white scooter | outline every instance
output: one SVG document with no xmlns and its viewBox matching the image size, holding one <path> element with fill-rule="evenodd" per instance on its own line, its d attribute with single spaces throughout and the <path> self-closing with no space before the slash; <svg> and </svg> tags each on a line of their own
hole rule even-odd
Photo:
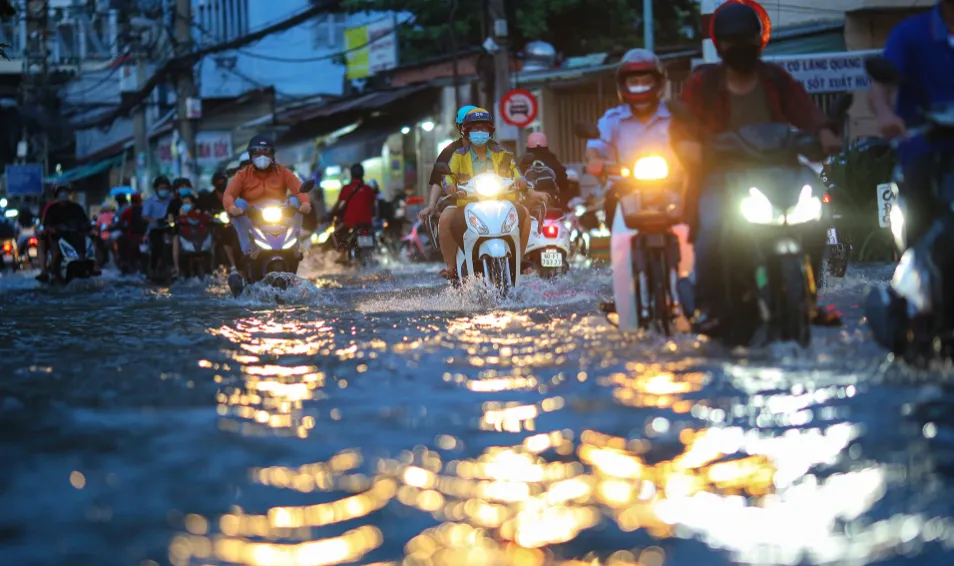
<svg viewBox="0 0 954 566">
<path fill-rule="evenodd" d="M 569 270 L 570 245 L 570 230 L 566 225 L 565 215 L 561 210 L 548 208 L 541 229 L 538 220 L 534 217 L 531 221 L 531 229 L 525 256 L 525 260 L 528 264 L 532 265 L 541 277 L 548 278 L 566 274 Z"/>
<path fill-rule="evenodd" d="M 467 228 L 463 237 L 463 248 L 457 251 L 457 270 L 461 279 L 470 276 L 483 276 L 503 294 L 519 284 L 521 268 L 520 245 L 520 225 L 518 213 L 515 204 L 520 195 L 514 188 L 514 180 L 504 179 L 492 173 L 484 173 L 473 178 L 467 183 L 457 185 L 457 206 L 463 208 Z"/>
</svg>

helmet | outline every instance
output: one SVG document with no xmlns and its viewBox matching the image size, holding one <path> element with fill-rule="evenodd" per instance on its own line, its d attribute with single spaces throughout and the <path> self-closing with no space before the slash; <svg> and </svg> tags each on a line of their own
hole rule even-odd
<svg viewBox="0 0 954 566">
<path fill-rule="evenodd" d="M 177 189 L 186 188 L 192 189 L 192 183 L 188 178 L 180 177 L 175 179 L 173 183 L 173 187 Z"/>
<path fill-rule="evenodd" d="M 163 175 L 160 175 L 154 179 L 153 185 L 153 189 L 157 188 L 161 185 L 171 186 L 172 184 L 169 179 L 169 178 Z"/>
<path fill-rule="evenodd" d="M 533 132 L 528 136 L 527 141 L 527 147 L 529 148 L 548 147 L 548 141 L 546 135 L 542 132 Z"/>
<path fill-rule="evenodd" d="M 260 134 L 253 137 L 249 142 L 247 148 L 248 155 L 250 155 L 256 150 L 261 151 L 263 150 L 267 152 L 274 152 L 275 149 L 273 141 L 265 135 Z"/>
<path fill-rule="evenodd" d="M 491 129 L 491 136 L 495 131 L 494 122 L 493 117 L 489 111 L 478 107 L 475 107 L 467 112 L 461 122 L 460 126 L 462 133 L 467 132 L 469 128 L 477 124 L 482 123 L 489 124 Z"/>
<path fill-rule="evenodd" d="M 719 7 L 713 15 L 710 32 L 712 40 L 717 44 L 720 40 L 733 39 L 746 39 L 754 37 L 763 37 L 763 24 L 762 19 L 756 10 L 743 0 L 730 2 Z"/>
<path fill-rule="evenodd" d="M 463 123 L 464 117 L 472 110 L 476 109 L 477 107 L 470 105 L 464 106 L 459 109 L 456 116 L 456 123 L 459 127 Z"/>
<path fill-rule="evenodd" d="M 100 209 L 101 211 L 106 212 L 111 211 L 115 211 L 115 208 L 112 202 L 108 201 L 104 201 L 101 206 Z"/>
<path fill-rule="evenodd" d="M 623 57 L 617 70 L 617 87 L 619 96 L 622 101 L 632 106 L 644 106 L 658 103 L 661 97 L 664 86 L 665 69 L 660 59 L 651 51 L 644 49 L 630 49 Z M 647 74 L 655 75 L 655 85 L 644 87 L 636 87 L 632 91 L 626 84 L 627 77 L 634 75 L 644 75 Z"/>
<path fill-rule="evenodd" d="M 363 179 L 364 175 L 364 170 L 363 165 L 359 163 L 356 163 L 351 166 L 350 170 L 351 178 L 354 179 Z"/>
</svg>

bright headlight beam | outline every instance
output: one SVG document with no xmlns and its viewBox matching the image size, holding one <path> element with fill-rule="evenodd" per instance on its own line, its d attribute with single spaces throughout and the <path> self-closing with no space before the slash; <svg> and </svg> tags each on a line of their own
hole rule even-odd
<svg viewBox="0 0 954 566">
<path fill-rule="evenodd" d="M 653 156 L 642 157 L 635 162 L 633 169 L 633 177 L 638 180 L 645 181 L 649 181 L 666 179 L 669 174 L 669 168 L 666 159 L 660 156 Z"/>
<path fill-rule="evenodd" d="M 474 183 L 475 189 L 478 194 L 485 197 L 492 197 L 498 195 L 501 190 L 501 185 L 498 179 L 494 176 L 486 176 L 482 175 L 475 178 Z"/>
<path fill-rule="evenodd" d="M 746 220 L 754 224 L 771 224 L 776 220 L 774 207 L 767 197 L 760 191 L 756 187 L 749 188 L 749 196 L 742 199 L 740 206 L 741 213 Z"/>
<path fill-rule="evenodd" d="M 889 223 L 892 234 L 897 242 L 903 241 L 904 225 L 904 216 L 900 207 L 894 204 L 889 213 Z"/>
<path fill-rule="evenodd" d="M 801 190 L 797 204 L 788 210 L 786 216 L 786 220 L 788 224 L 800 224 L 820 220 L 822 215 L 822 201 L 817 197 L 813 196 L 811 186 L 806 184 Z"/>
<path fill-rule="evenodd" d="M 262 210 L 262 216 L 265 221 L 269 223 L 278 223 L 282 218 L 282 209 L 278 207 L 267 207 Z"/>
</svg>

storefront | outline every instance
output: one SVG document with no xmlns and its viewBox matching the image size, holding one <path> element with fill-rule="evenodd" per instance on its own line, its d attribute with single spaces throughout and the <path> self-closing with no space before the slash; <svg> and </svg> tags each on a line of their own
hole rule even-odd
<svg viewBox="0 0 954 566">
<path fill-rule="evenodd" d="M 233 155 L 232 134 L 227 131 L 201 131 L 196 136 L 196 157 L 197 175 L 192 181 L 198 189 L 211 184 L 211 177 L 216 172 L 223 161 L 227 160 Z M 184 144 L 180 141 L 175 133 L 171 133 L 164 136 L 157 141 L 156 148 L 153 153 L 155 167 L 158 175 L 164 175 L 173 178 L 181 176 L 182 167 L 180 159 L 185 150 Z"/>
</svg>

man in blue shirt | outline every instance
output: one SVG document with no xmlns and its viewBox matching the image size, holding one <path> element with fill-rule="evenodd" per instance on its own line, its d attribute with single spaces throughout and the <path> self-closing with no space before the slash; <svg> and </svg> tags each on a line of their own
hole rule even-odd
<svg viewBox="0 0 954 566">
<path fill-rule="evenodd" d="M 155 229 L 159 221 L 166 219 L 171 200 L 170 191 L 171 184 L 168 178 L 164 176 L 159 176 L 154 180 L 153 187 L 156 195 L 143 203 L 142 215 L 144 220 L 149 222 L 148 231 L 151 251 L 150 262 L 152 269 L 155 269 L 163 251 L 163 233 Z"/>
<path fill-rule="evenodd" d="M 902 21 L 891 31 L 883 55 L 892 63 L 900 74 L 901 84 L 897 87 L 872 82 L 869 92 L 869 100 L 881 133 L 886 139 L 907 138 L 907 128 L 920 124 L 920 109 L 946 102 L 954 102 L 954 0 L 941 0 L 933 9 Z M 904 202 L 906 246 L 913 245 L 925 232 L 933 221 L 937 207 L 930 190 L 933 168 L 931 144 L 923 136 L 908 140 L 899 147 L 898 156 L 905 178 L 899 189 Z M 891 103 L 897 89 L 897 100 L 893 109 Z"/>
</svg>

